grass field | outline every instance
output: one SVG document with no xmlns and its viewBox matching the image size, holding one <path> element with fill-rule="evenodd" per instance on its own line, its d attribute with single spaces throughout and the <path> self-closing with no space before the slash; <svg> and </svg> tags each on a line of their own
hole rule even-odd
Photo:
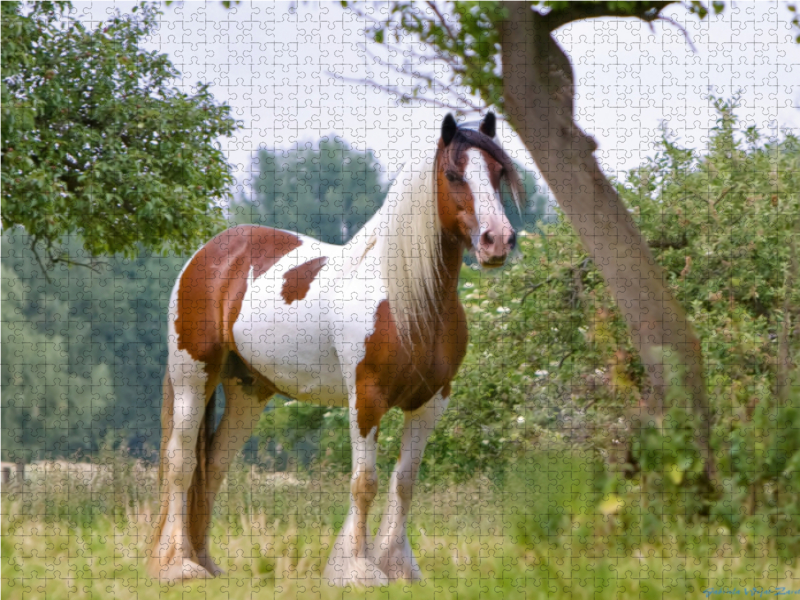
<svg viewBox="0 0 800 600">
<path fill-rule="evenodd" d="M 78 482 L 61 474 L 4 490 L 2 502 L 2 598 L 112 598 L 116 599 L 261 598 L 541 598 L 588 599 L 617 598 L 706 598 L 716 590 L 766 598 L 787 593 L 800 598 L 797 560 L 776 559 L 775 540 L 711 529 L 699 523 L 681 528 L 679 523 L 637 536 L 630 523 L 647 511 L 629 499 L 608 498 L 593 492 L 587 464 L 563 454 L 543 455 L 520 468 L 502 488 L 480 478 L 462 487 L 421 487 L 417 495 L 410 530 L 411 542 L 427 580 L 413 585 L 398 583 L 384 588 L 332 589 L 319 576 L 347 509 L 347 477 L 276 477 L 239 466 L 232 474 L 212 527 L 213 550 L 228 574 L 215 580 L 185 585 L 162 586 L 144 576 L 143 563 L 157 509 L 152 493 L 153 473 L 134 473 L 119 461 L 100 481 Z M 377 498 L 372 527 L 376 529 L 385 495 Z"/>
</svg>

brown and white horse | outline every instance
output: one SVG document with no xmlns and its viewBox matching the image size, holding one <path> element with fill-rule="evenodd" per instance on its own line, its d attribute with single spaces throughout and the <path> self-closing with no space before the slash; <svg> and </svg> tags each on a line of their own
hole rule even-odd
<svg viewBox="0 0 800 600">
<path fill-rule="evenodd" d="M 515 243 L 515 234 L 504 213 L 500 197 L 501 180 L 507 180 L 516 199 L 521 185 L 510 159 L 495 141 L 495 116 L 489 112 L 477 131 L 459 128 L 451 114 L 445 118 L 437 148 L 404 167 L 381 208 L 346 246 L 329 245 L 305 236 L 259 226 L 238 226 L 217 235 L 192 257 L 178 278 L 170 298 L 168 366 L 164 382 L 160 476 L 162 508 L 148 563 L 149 575 L 170 581 L 215 576 L 223 573 L 209 555 L 208 532 L 214 500 L 235 455 L 249 438 L 269 398 L 278 392 L 296 400 L 331 406 L 349 406 L 352 451 L 351 508 L 323 574 L 332 584 L 383 584 L 396 579 L 416 580 L 422 577 L 405 532 L 413 488 L 426 442 L 449 401 L 450 385 L 467 350 L 467 320 L 456 291 L 464 249 L 473 249 L 481 266 L 501 266 Z M 388 506 L 373 544 L 366 519 L 377 491 L 376 458 L 378 429 L 382 417 L 394 406 L 405 411 L 401 456 L 390 482 Z M 215 387 L 222 383 L 226 401 L 223 419 L 216 430 L 213 425 Z"/>
</svg>

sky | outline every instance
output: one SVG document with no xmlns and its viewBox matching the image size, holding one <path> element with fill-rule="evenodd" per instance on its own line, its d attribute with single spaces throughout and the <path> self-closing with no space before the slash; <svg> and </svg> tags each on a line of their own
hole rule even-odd
<svg viewBox="0 0 800 600">
<path fill-rule="evenodd" d="M 246 189 L 252 170 L 252 158 L 259 148 L 292 148 L 315 142 L 324 136 L 337 135 L 359 150 L 372 149 L 389 177 L 417 150 L 435 145 L 447 109 L 426 104 L 404 105 L 388 94 L 361 81 L 368 78 L 388 85 L 403 83 L 397 76 L 374 62 L 371 52 L 395 62 L 410 59 L 400 54 L 390 57 L 365 36 L 363 21 L 336 3 L 242 3 L 229 10 L 217 2 L 165 4 L 160 30 L 147 43 L 148 48 L 167 53 L 184 77 L 178 84 L 189 92 L 198 81 L 211 82 L 215 98 L 230 105 L 243 126 L 233 137 L 220 140 L 242 189 Z M 650 25 L 634 19 L 597 19 L 564 26 L 554 34 L 572 61 L 576 78 L 576 121 L 599 142 L 598 158 L 605 173 L 618 177 L 653 156 L 663 122 L 683 146 L 703 150 L 716 118 L 708 94 L 726 98 L 741 93 L 740 117 L 746 125 L 755 125 L 763 134 L 776 135 L 783 128 L 800 134 L 800 45 L 795 44 L 786 3 L 735 2 L 721 15 L 701 21 L 678 4 L 662 13 L 673 21 Z M 125 2 L 74 2 L 86 20 L 101 20 L 115 7 L 127 13 L 134 4 Z M 505 125 L 499 130 L 502 143 L 515 159 L 531 168 L 533 164 L 516 135 Z M 335 72 L 349 80 L 335 78 Z"/>
</svg>

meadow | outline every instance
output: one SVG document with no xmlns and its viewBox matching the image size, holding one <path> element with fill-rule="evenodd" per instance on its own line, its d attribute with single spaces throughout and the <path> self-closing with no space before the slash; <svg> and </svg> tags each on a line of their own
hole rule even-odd
<svg viewBox="0 0 800 600">
<path fill-rule="evenodd" d="M 800 592 L 797 560 L 777 557 L 779 540 L 745 527 L 734 535 L 718 525 L 674 522 L 675 516 L 662 516 L 663 529 L 648 524 L 647 495 L 607 496 L 592 487 L 592 474 L 598 465 L 570 452 L 544 451 L 521 460 L 502 483 L 480 477 L 458 486 L 422 484 L 416 494 L 410 531 L 411 542 L 426 579 L 418 584 L 396 583 L 384 588 L 332 588 L 320 578 L 324 563 L 348 508 L 347 476 L 316 473 L 269 473 L 240 462 L 233 470 L 216 511 L 211 532 L 213 552 L 228 573 L 218 579 L 184 585 L 161 585 L 145 575 L 143 565 L 157 511 L 154 470 L 117 456 L 93 477 L 80 478 L 58 469 L 5 487 L 2 496 L 2 564 L 3 598 L 209 598 L 474 598 L 568 598 L 573 599 L 700 598 L 727 592 L 764 597 Z M 380 494 L 372 511 L 373 531 L 377 526 L 386 495 Z"/>
</svg>

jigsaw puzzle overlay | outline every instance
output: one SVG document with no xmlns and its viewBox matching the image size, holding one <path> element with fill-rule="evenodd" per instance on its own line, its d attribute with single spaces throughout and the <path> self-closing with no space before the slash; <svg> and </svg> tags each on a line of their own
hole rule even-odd
<svg viewBox="0 0 800 600">
<path fill-rule="evenodd" d="M 786 4 L 532 3 L 169 3 L 75 2 L 62 6 L 4 4 L 2 310 L 2 588 L 3 598 L 352 598 L 680 598 L 800 596 L 800 250 L 799 31 Z"/>
</svg>

